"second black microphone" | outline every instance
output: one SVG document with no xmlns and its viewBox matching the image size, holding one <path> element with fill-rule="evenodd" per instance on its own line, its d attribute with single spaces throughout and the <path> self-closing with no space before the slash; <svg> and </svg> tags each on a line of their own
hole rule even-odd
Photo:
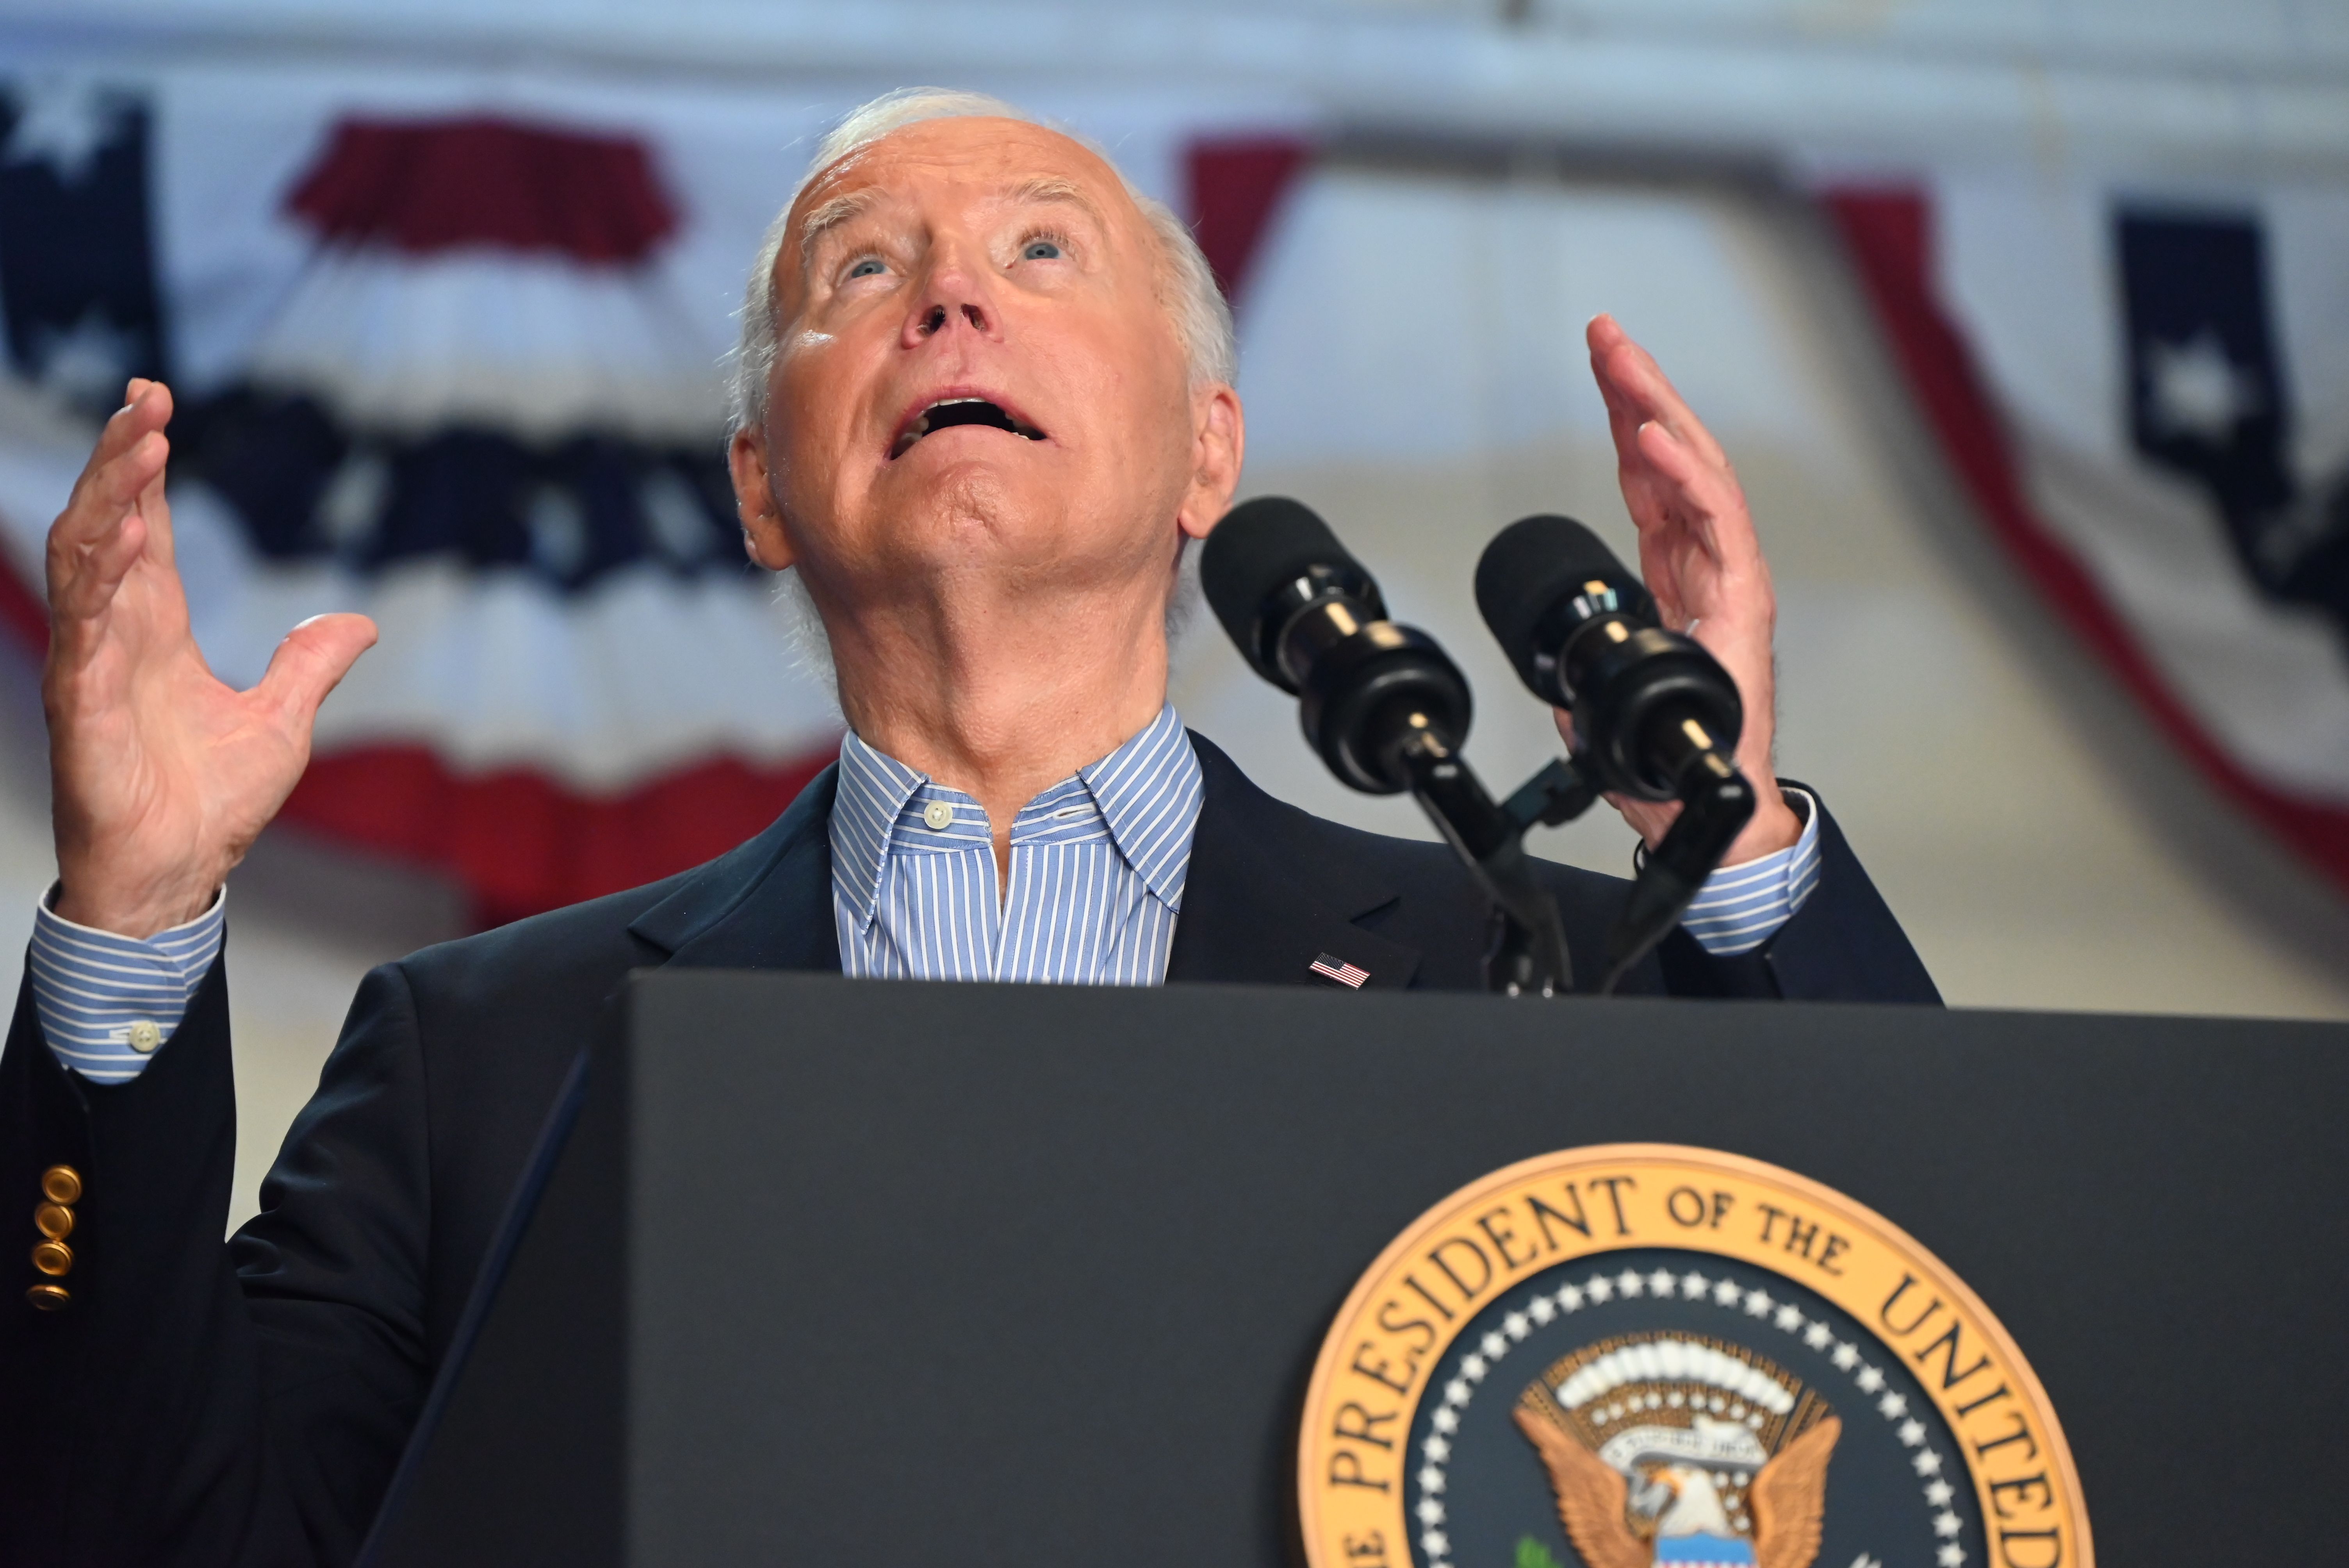
<svg viewBox="0 0 2349 1568">
<path fill-rule="evenodd" d="M 1651 593 L 1588 527 L 1562 515 L 1535 515 L 1514 523 L 1493 540 L 1480 560 L 1475 580 L 1479 610 L 1514 666 L 1536 696 L 1573 713 L 1578 758 L 1605 790 L 1658 802 L 1682 798 L 1700 781 L 1691 777 L 1709 755 L 1733 758 L 1742 728 L 1744 708 L 1734 679 L 1694 638 L 1661 628 Z"/>
</svg>

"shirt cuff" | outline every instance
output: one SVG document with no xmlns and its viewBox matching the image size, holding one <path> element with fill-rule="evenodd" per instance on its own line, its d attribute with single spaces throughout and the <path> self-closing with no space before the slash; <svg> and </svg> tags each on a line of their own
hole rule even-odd
<svg viewBox="0 0 2349 1568">
<path fill-rule="evenodd" d="M 1768 941 L 1799 909 L 1818 882 L 1821 861 L 1818 841 L 1819 810 L 1815 799 L 1801 789 L 1786 789 L 1785 798 L 1804 818 L 1803 830 L 1795 844 L 1776 853 L 1713 872 L 1682 916 L 1682 925 L 1708 953 L 1719 957 L 1748 954 Z"/>
<path fill-rule="evenodd" d="M 135 1078 L 176 1030 L 195 991 L 221 952 L 224 933 L 224 887 L 203 914 L 142 940 L 98 931 L 57 915 L 49 906 L 57 891 L 54 885 L 36 906 L 29 953 L 29 970 L 36 1007 L 47 1044 L 62 1065 L 98 1083 L 122 1083 Z"/>
</svg>

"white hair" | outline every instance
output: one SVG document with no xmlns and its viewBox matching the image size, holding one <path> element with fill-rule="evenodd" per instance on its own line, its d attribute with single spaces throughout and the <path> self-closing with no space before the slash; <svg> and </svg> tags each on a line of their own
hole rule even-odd
<svg viewBox="0 0 2349 1568">
<path fill-rule="evenodd" d="M 774 273 L 789 235 L 790 214 L 809 184 L 840 160 L 904 127 L 929 120 L 957 118 L 1000 118 L 1041 126 L 1074 139 L 1108 163 L 1149 226 L 1159 253 L 1159 294 L 1185 354 L 1192 386 L 1236 382 L 1237 352 L 1232 312 L 1190 227 L 1169 206 L 1138 190 L 1098 143 L 988 95 L 932 87 L 895 89 L 855 108 L 820 141 L 807 169 L 767 228 L 748 280 L 732 366 L 731 430 L 762 429 L 767 419 L 770 380 L 781 342 Z M 788 568 L 777 575 L 776 597 L 800 664 L 822 685 L 837 688 L 829 640 L 799 572 Z M 1166 627 L 1170 650 L 1191 618 L 1196 598 L 1195 542 L 1185 542 L 1169 603 Z"/>
</svg>

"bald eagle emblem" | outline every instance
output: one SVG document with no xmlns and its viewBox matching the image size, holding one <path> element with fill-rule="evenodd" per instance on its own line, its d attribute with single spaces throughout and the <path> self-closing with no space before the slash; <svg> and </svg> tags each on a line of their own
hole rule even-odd
<svg viewBox="0 0 2349 1568">
<path fill-rule="evenodd" d="M 1828 1464 L 1842 1425 L 1828 1405 L 1797 1377 L 1741 1346 L 1667 1331 L 1622 1336 L 1584 1346 L 1553 1364 L 1520 1396 L 1513 1417 L 1548 1471 L 1563 1530 L 1587 1568 L 1807 1568 L 1819 1551 Z"/>
</svg>

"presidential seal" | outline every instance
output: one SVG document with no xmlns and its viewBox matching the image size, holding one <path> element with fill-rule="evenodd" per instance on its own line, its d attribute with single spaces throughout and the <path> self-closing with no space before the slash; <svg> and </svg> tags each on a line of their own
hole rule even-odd
<svg viewBox="0 0 2349 1568">
<path fill-rule="evenodd" d="M 1299 1441 L 1299 1501 L 1306 1560 L 1318 1568 L 2093 1568 L 2093 1548 L 2071 1458 L 2054 1411 L 2022 1354 L 1973 1292 L 1914 1240 L 1860 1204 L 1796 1174 L 1729 1153 L 1667 1145 L 1614 1145 L 1561 1151 L 1506 1168 L 1443 1200 L 1395 1241 L 1361 1280 L 1335 1318 L 1309 1382 Z"/>
</svg>

